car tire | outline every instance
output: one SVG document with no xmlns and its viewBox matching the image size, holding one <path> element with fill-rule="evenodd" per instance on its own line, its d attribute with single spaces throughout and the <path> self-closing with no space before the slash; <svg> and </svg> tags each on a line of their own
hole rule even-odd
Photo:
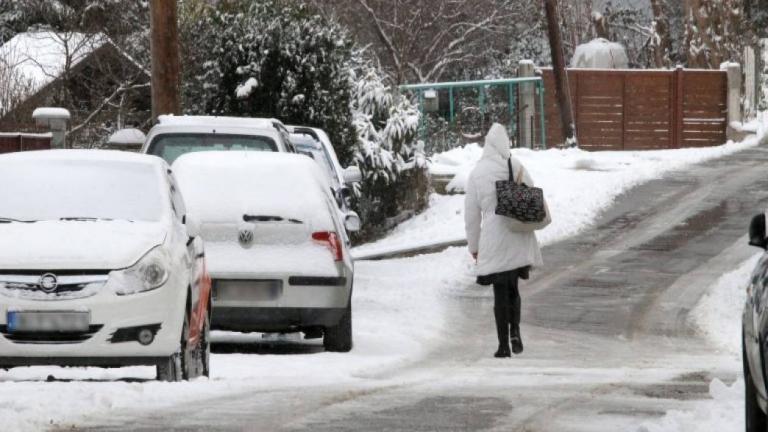
<svg viewBox="0 0 768 432">
<path fill-rule="evenodd" d="M 164 361 L 157 365 L 157 377 L 158 381 L 176 382 L 189 379 L 188 376 L 189 358 L 187 350 L 187 344 L 189 333 L 189 313 L 188 308 L 186 309 L 180 341 L 179 350 Z"/>
<path fill-rule="evenodd" d="M 190 346 L 189 341 L 190 337 L 190 323 L 191 318 L 189 308 L 188 308 L 186 313 L 182 332 L 181 349 L 180 348 L 181 355 L 183 378 L 185 380 L 190 380 L 196 378 L 200 373 L 198 367 L 198 361 L 199 347 L 201 339 L 198 340 L 198 346 Z"/>
<path fill-rule="evenodd" d="M 157 381 L 176 382 L 183 380 L 181 357 L 179 353 L 175 353 L 156 366 L 157 376 Z"/>
<path fill-rule="evenodd" d="M 352 324 L 352 320 L 351 301 L 347 307 L 345 312 L 337 325 L 332 327 L 325 328 L 323 343 L 325 350 L 331 352 L 350 352 L 353 346 Z"/>
<path fill-rule="evenodd" d="M 745 386 L 745 418 L 746 432 L 766 432 L 768 429 L 768 416 L 763 412 L 758 403 L 758 393 L 753 381 L 750 371 L 748 361 L 746 355 L 746 350 L 743 346 L 743 363 Z"/>
<path fill-rule="evenodd" d="M 211 351 L 210 344 L 210 314 L 206 313 L 205 318 L 204 327 L 202 331 L 201 345 L 200 360 L 200 364 L 202 376 L 210 377 L 210 355 Z"/>
</svg>

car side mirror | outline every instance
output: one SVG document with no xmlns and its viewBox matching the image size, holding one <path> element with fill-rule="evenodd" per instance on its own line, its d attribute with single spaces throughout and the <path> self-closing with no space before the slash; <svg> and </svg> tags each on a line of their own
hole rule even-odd
<svg viewBox="0 0 768 432">
<path fill-rule="evenodd" d="M 201 222 L 196 216 L 191 214 L 186 214 L 183 221 L 186 228 L 187 234 L 191 239 L 198 237 L 201 233 Z"/>
<path fill-rule="evenodd" d="M 351 211 L 345 215 L 344 224 L 346 229 L 350 232 L 358 232 L 361 228 L 361 220 L 358 214 L 353 211 Z"/>
<path fill-rule="evenodd" d="M 761 248 L 768 251 L 768 241 L 766 241 L 766 218 L 765 213 L 754 216 L 752 219 L 749 228 L 749 245 Z"/>
<path fill-rule="evenodd" d="M 343 170 L 343 177 L 345 184 L 350 185 L 361 182 L 362 180 L 362 173 L 358 166 L 350 166 Z"/>
<path fill-rule="evenodd" d="M 112 134 L 107 141 L 108 146 L 113 149 L 128 150 L 134 150 L 141 149 L 146 139 L 145 133 L 137 129 L 121 129 Z"/>
</svg>

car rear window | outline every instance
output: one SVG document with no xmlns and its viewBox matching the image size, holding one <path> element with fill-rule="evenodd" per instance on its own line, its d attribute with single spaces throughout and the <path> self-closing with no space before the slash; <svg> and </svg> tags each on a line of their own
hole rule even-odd
<svg viewBox="0 0 768 432">
<path fill-rule="evenodd" d="M 162 158 L 171 164 L 180 156 L 184 154 L 205 151 L 252 151 L 277 152 L 278 148 L 274 140 L 268 136 L 250 135 L 206 134 L 164 134 L 156 137 L 149 146 L 148 153 Z"/>
</svg>

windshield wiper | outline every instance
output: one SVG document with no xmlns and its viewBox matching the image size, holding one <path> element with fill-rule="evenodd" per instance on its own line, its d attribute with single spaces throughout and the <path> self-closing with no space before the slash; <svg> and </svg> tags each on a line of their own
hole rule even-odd
<svg viewBox="0 0 768 432">
<path fill-rule="evenodd" d="M 257 215 L 251 215 L 245 214 L 242 219 L 246 222 L 280 222 L 285 220 L 284 218 L 279 216 Z M 303 222 L 299 220 L 295 219 L 288 219 L 287 221 L 294 224 L 303 224 Z"/>
<path fill-rule="evenodd" d="M 108 218 L 90 217 L 63 217 L 58 219 L 61 221 L 112 221 L 113 219 Z"/>
<path fill-rule="evenodd" d="M 20 223 L 33 223 L 38 221 L 32 220 L 21 220 L 13 218 L 0 217 L 0 223 L 11 223 L 15 222 Z"/>
</svg>

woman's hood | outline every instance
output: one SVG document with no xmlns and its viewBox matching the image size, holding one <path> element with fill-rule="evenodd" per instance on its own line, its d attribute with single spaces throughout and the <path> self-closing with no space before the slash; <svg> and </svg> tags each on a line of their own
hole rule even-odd
<svg viewBox="0 0 768 432">
<path fill-rule="evenodd" d="M 491 127 L 485 138 L 485 142 L 483 152 L 482 159 L 500 161 L 505 162 L 510 156 L 510 140 L 505 127 L 498 123 L 494 123 Z"/>
</svg>

